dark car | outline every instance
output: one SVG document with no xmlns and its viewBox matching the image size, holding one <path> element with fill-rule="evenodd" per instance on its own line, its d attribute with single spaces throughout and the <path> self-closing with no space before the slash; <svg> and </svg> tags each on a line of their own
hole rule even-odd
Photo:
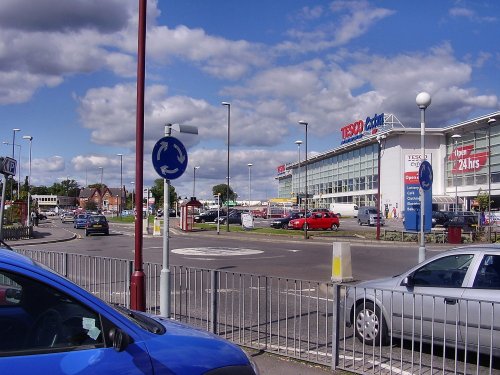
<svg viewBox="0 0 500 375">
<path fill-rule="evenodd" d="M 213 222 L 217 220 L 218 215 L 218 211 L 214 210 L 210 210 L 212 211 L 206 211 L 194 216 L 193 220 L 197 223 Z M 222 217 L 222 212 L 220 214 Z"/>
<path fill-rule="evenodd" d="M 432 214 L 432 227 L 439 226 L 444 226 L 444 224 L 450 220 L 453 215 L 453 212 L 445 211 L 433 211 Z"/>
<path fill-rule="evenodd" d="M 291 220 L 300 218 L 304 217 L 304 213 L 302 212 L 292 212 L 287 216 L 283 218 L 279 218 L 274 220 L 270 223 L 270 227 L 276 228 L 279 229 L 288 229 L 288 224 Z"/>
<path fill-rule="evenodd" d="M 103 215 L 92 215 L 88 216 L 85 228 L 85 235 L 87 236 L 90 234 L 101 233 L 99 234 L 109 235 L 109 225 L 105 216 Z"/>
<path fill-rule="evenodd" d="M 473 231 L 477 228 L 478 224 L 478 217 L 476 214 L 468 212 L 457 212 L 452 215 L 443 225 L 444 228 L 449 228 L 450 226 L 459 227 L 464 231 Z"/>
<path fill-rule="evenodd" d="M 219 223 L 222 224 L 226 224 L 229 219 L 229 224 L 242 224 L 242 221 L 241 216 L 242 212 L 240 211 L 234 210 L 229 212 L 229 215 L 224 214 L 219 217 Z"/>
</svg>

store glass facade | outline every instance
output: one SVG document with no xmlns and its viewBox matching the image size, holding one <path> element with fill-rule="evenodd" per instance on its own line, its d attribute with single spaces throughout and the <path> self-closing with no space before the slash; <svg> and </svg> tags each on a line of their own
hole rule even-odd
<svg viewBox="0 0 500 375">
<path fill-rule="evenodd" d="M 375 201 L 375 191 L 378 187 L 378 144 L 371 144 L 366 146 L 341 153 L 316 161 L 311 162 L 308 166 L 308 194 L 316 199 L 310 199 L 311 207 L 326 207 L 332 202 L 347 203 L 354 203 L 360 205 L 373 205 Z M 279 190 L 280 198 L 296 197 L 297 193 L 304 194 L 305 168 L 302 164 L 299 170 L 293 167 L 291 175 L 280 178 Z"/>
</svg>

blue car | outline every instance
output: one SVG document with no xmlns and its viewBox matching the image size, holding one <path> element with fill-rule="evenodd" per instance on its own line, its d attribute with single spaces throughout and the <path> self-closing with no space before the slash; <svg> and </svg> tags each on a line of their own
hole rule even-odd
<svg viewBox="0 0 500 375">
<path fill-rule="evenodd" d="M 86 224 L 88 216 L 87 214 L 79 214 L 75 216 L 74 223 L 74 228 L 79 229 L 84 229 L 86 226 Z"/>
<path fill-rule="evenodd" d="M 204 331 L 167 319 L 120 307 L 114 308 L 70 281 L 28 258 L 6 249 L 0 249 L 0 374 L 115 374 L 224 374 L 257 375 L 258 371 L 241 348 L 221 338 Z"/>
</svg>

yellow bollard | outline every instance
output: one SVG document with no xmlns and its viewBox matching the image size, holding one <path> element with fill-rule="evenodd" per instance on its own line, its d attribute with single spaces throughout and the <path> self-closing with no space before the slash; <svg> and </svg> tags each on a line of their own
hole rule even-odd
<svg viewBox="0 0 500 375">
<path fill-rule="evenodd" d="M 161 236 L 161 224 L 159 219 L 155 219 L 154 222 L 153 232 L 153 236 Z"/>
<path fill-rule="evenodd" d="M 349 243 L 339 242 L 333 243 L 332 262 L 332 269 L 331 282 L 345 282 L 353 280 L 352 273 L 351 252 Z"/>
</svg>

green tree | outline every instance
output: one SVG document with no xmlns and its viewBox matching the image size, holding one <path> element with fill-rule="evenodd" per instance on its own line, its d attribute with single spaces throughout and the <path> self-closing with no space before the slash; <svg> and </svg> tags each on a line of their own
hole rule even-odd
<svg viewBox="0 0 500 375">
<path fill-rule="evenodd" d="M 98 208 L 96 202 L 92 201 L 87 201 L 85 204 L 85 209 L 88 211 L 97 211 Z"/>
<path fill-rule="evenodd" d="M 490 198 L 489 194 L 486 192 L 480 192 L 476 198 L 478 202 L 480 211 L 485 211 L 487 210 L 489 206 Z"/>
<path fill-rule="evenodd" d="M 237 194 L 235 194 L 231 187 L 226 184 L 221 184 L 213 186 L 212 191 L 214 196 L 220 194 L 220 198 L 222 203 L 225 203 L 227 200 L 227 190 L 229 187 L 229 200 L 233 201 L 237 198 Z"/>
<path fill-rule="evenodd" d="M 151 194 L 155 199 L 156 204 L 157 208 L 163 207 L 164 189 L 164 180 L 160 178 L 154 181 L 154 185 L 150 189 Z M 175 187 L 170 184 L 169 189 L 169 197 L 170 209 L 177 200 L 177 194 L 175 190 Z"/>
<path fill-rule="evenodd" d="M 50 194 L 49 188 L 45 186 L 32 186 L 31 189 L 31 193 L 32 195 L 36 194 L 37 195 L 46 195 Z"/>
</svg>

